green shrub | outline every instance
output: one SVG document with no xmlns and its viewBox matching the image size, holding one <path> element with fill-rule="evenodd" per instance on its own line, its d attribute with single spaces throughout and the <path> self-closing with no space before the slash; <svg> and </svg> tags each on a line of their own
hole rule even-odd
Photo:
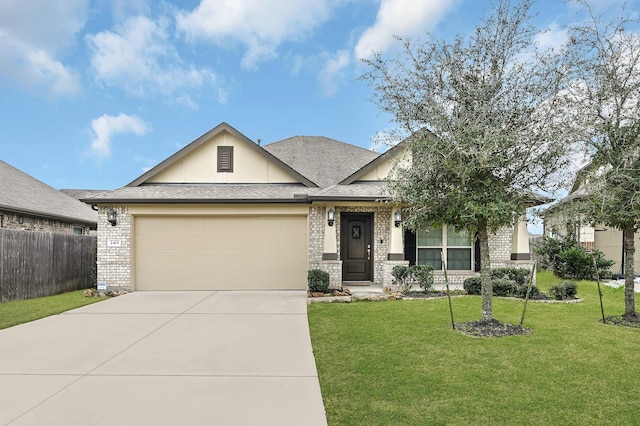
<svg viewBox="0 0 640 426">
<path fill-rule="evenodd" d="M 392 268 L 393 283 L 399 286 L 401 292 L 408 292 L 414 284 L 418 284 L 424 292 L 432 288 L 434 282 L 433 271 L 433 266 L 419 265 L 407 266 L 399 265 Z"/>
<path fill-rule="evenodd" d="M 393 284 L 398 285 L 401 292 L 405 292 L 409 291 L 412 286 L 412 283 L 410 279 L 410 266 L 398 265 L 394 266 L 391 273 L 393 277 Z"/>
<path fill-rule="evenodd" d="M 516 296 L 520 297 L 521 298 L 526 298 L 527 291 L 528 289 L 528 285 L 522 285 L 524 286 L 519 286 L 515 292 Z M 534 285 L 531 288 L 529 295 L 530 298 L 534 298 L 538 296 L 540 293 L 539 289 Z"/>
<path fill-rule="evenodd" d="M 464 280 L 463 285 L 464 290 L 470 295 L 481 295 L 481 277 L 473 276 L 475 277 L 470 277 Z"/>
<path fill-rule="evenodd" d="M 433 284 L 434 284 L 433 267 L 429 265 L 415 265 L 410 268 L 410 274 L 413 278 L 418 284 L 421 288 L 425 292 L 432 288 Z"/>
<path fill-rule="evenodd" d="M 501 297 L 510 296 L 514 294 L 515 288 L 514 282 L 507 279 L 501 278 L 492 279 L 493 295 L 498 296 L 503 296 Z"/>
<path fill-rule="evenodd" d="M 577 294 L 577 284 L 572 281 L 564 281 L 558 285 L 552 286 L 549 290 L 549 296 L 557 300 L 564 300 L 568 299 L 575 298 Z"/>
<path fill-rule="evenodd" d="M 560 257 L 560 253 L 561 253 L 576 245 L 576 242 L 570 238 L 557 239 L 546 236 L 544 236 L 535 244 L 534 251 L 541 256 L 541 265 L 543 269 L 549 269 L 557 274 L 563 261 Z"/>
<path fill-rule="evenodd" d="M 530 270 L 525 268 L 506 267 L 504 268 L 497 268 L 492 270 L 492 278 L 503 278 L 508 280 L 513 281 L 517 288 L 527 284 L 530 273 Z"/>
<path fill-rule="evenodd" d="M 577 295 L 577 283 L 572 281 L 566 281 L 562 283 L 563 288 L 564 286 L 564 291 L 567 298 L 575 298 Z"/>
<path fill-rule="evenodd" d="M 609 268 L 613 265 L 614 262 L 605 258 L 602 252 L 597 250 L 592 253 L 586 251 L 570 238 L 565 238 L 560 240 L 548 237 L 543 237 L 536 247 L 534 251 L 542 256 L 542 264 L 543 268 L 551 270 L 561 278 L 582 279 L 587 279 L 591 280 L 595 279 L 594 257 L 597 268 L 600 277 L 605 277 L 610 276 Z"/>
<path fill-rule="evenodd" d="M 310 291 L 314 292 L 318 292 L 327 293 L 329 288 L 330 281 L 330 277 L 328 273 L 319 269 L 312 269 L 308 271 L 307 279 L 308 281 L 308 287 Z"/>
<path fill-rule="evenodd" d="M 498 268 L 492 271 L 492 285 L 493 295 L 502 297 L 515 296 L 525 297 L 527 289 L 528 277 L 531 272 L 524 268 Z M 476 276 L 465 279 L 463 283 L 463 287 L 469 295 L 480 295 L 482 286 L 481 277 Z M 532 292 L 540 293 L 536 287 Z"/>
</svg>

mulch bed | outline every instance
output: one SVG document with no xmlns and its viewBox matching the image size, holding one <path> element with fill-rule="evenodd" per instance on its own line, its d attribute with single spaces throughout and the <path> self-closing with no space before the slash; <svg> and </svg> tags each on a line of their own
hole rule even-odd
<svg viewBox="0 0 640 426">
<path fill-rule="evenodd" d="M 623 318 L 621 315 L 605 317 L 606 324 L 610 324 L 620 326 L 631 327 L 636 328 L 640 328 L 640 315 L 636 314 L 636 316 L 629 318 Z M 602 322 L 602 320 L 599 321 Z"/>
<path fill-rule="evenodd" d="M 404 294 L 404 298 L 417 299 L 439 298 L 446 297 L 447 295 L 446 291 L 430 291 L 426 292 L 420 291 L 411 291 L 413 292 L 408 292 Z M 450 291 L 451 297 L 456 296 L 466 295 L 466 292 L 456 291 Z"/>
<path fill-rule="evenodd" d="M 490 320 L 479 320 L 455 324 L 456 330 L 468 335 L 476 337 L 501 337 L 517 335 L 525 335 L 531 333 L 531 329 L 526 328 L 522 326 L 503 323 L 495 319 Z"/>
</svg>

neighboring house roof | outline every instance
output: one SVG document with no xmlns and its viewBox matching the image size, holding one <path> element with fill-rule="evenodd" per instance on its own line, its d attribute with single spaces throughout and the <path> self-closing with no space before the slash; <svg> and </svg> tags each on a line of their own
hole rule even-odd
<svg viewBox="0 0 640 426">
<path fill-rule="evenodd" d="M 356 146 L 325 137 L 319 136 L 297 136 L 266 145 L 263 148 L 314 182 L 320 187 L 326 187 L 337 184 L 374 159 L 380 156 L 378 153 Z"/>
<path fill-rule="evenodd" d="M 103 192 L 106 192 L 106 190 L 99 190 L 77 189 L 60 189 L 60 191 L 73 198 L 79 200 L 90 197 Z"/>
<path fill-rule="evenodd" d="M 93 225 L 97 224 L 98 214 L 87 205 L 53 188 L 8 164 L 0 159 L 0 180 L 3 184 L 0 188 L 0 209 L 8 211 L 76 223 Z"/>
<path fill-rule="evenodd" d="M 544 210 L 543 216 L 551 215 L 555 213 L 555 211 L 575 201 L 579 201 L 587 196 L 587 187 L 586 189 L 588 173 L 592 172 L 593 164 L 590 162 L 578 170 L 571 189 L 566 197 Z"/>
</svg>

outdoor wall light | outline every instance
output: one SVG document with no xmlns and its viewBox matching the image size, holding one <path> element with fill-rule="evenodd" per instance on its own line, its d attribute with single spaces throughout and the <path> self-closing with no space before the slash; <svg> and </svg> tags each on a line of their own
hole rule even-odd
<svg viewBox="0 0 640 426">
<path fill-rule="evenodd" d="M 335 212 L 333 209 L 329 209 L 327 212 L 327 221 L 329 226 L 333 226 L 335 219 Z"/>
<path fill-rule="evenodd" d="M 113 226 L 115 226 L 117 222 L 116 217 L 117 219 L 117 213 L 114 209 L 111 209 L 107 210 L 107 221 Z"/>
<path fill-rule="evenodd" d="M 394 214 L 394 221 L 395 227 L 400 227 L 400 225 L 402 221 L 402 215 L 400 210 L 397 210 Z"/>
</svg>

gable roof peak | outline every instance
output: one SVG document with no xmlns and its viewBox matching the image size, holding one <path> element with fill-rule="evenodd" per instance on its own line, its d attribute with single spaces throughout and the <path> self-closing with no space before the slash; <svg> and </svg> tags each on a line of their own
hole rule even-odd
<svg viewBox="0 0 640 426">
<path fill-rule="evenodd" d="M 317 187 L 316 183 L 306 177 L 278 158 L 274 156 L 257 143 L 253 141 L 237 130 L 226 122 L 222 122 L 187 145 L 148 171 L 125 186 L 138 186 L 144 183 L 173 164 L 186 156 L 207 142 L 215 136 L 223 132 L 229 133 L 236 139 L 267 159 L 275 163 L 297 179 L 306 186 L 311 187 Z"/>
</svg>

